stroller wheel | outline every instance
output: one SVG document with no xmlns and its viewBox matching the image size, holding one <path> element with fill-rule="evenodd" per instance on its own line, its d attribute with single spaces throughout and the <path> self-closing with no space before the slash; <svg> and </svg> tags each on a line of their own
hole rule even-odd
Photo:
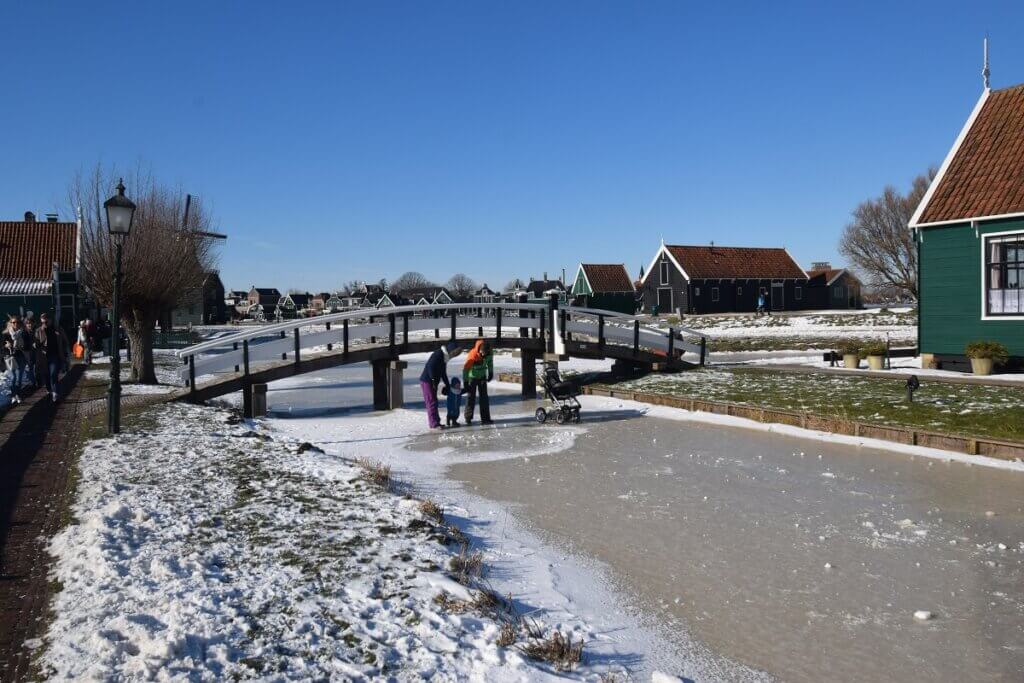
<svg viewBox="0 0 1024 683">
<path fill-rule="evenodd" d="M 565 412 L 559 411 L 556 415 L 556 421 L 559 425 L 564 424 L 567 420 L 567 416 Z"/>
<path fill-rule="evenodd" d="M 538 422 L 542 424 L 546 422 L 547 418 L 547 411 L 543 408 L 537 408 L 535 413 L 535 417 Z"/>
<path fill-rule="evenodd" d="M 581 423 L 581 417 L 578 411 L 573 416 L 573 422 L 577 424 Z"/>
</svg>

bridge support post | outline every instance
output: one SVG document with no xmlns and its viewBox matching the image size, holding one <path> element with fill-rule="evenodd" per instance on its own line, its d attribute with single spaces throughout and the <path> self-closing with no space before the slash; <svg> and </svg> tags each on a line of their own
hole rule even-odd
<svg viewBox="0 0 1024 683">
<path fill-rule="evenodd" d="M 264 383 L 252 384 L 251 391 L 252 417 L 265 417 L 267 413 L 267 391 L 268 385 Z"/>
<path fill-rule="evenodd" d="M 707 337 L 702 335 L 700 345 L 700 360 L 699 362 L 700 366 L 704 366 L 706 362 L 706 345 Z"/>
<path fill-rule="evenodd" d="M 389 369 L 390 359 L 378 359 L 370 362 L 371 366 L 373 385 L 373 406 L 374 410 L 388 410 L 388 391 Z"/>
<path fill-rule="evenodd" d="M 536 371 L 536 365 L 538 358 L 537 352 L 524 350 L 520 353 L 521 361 L 521 396 L 522 400 L 533 400 L 537 398 Z"/>
<path fill-rule="evenodd" d="M 243 370 L 244 372 L 242 380 L 243 408 L 243 417 L 249 419 L 254 417 L 252 394 L 252 384 L 250 379 L 249 356 L 249 344 L 248 340 L 243 340 Z"/>
<path fill-rule="evenodd" d="M 388 409 L 392 410 L 402 408 L 404 405 L 403 381 L 404 377 L 404 371 L 408 366 L 407 362 L 399 360 L 392 360 L 388 366 L 389 373 L 388 380 Z"/>
</svg>

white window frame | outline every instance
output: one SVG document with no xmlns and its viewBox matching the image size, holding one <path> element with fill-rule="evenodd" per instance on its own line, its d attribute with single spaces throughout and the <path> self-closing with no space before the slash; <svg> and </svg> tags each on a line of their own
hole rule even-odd
<svg viewBox="0 0 1024 683">
<path fill-rule="evenodd" d="M 657 293 L 661 291 L 669 291 L 669 296 L 670 308 L 668 313 L 673 313 L 675 309 L 674 304 L 674 290 L 670 287 L 658 287 L 656 292 L 655 307 L 660 303 L 660 297 Z M 665 313 L 659 309 L 659 315 Z"/>
<path fill-rule="evenodd" d="M 742 295 L 743 289 L 742 291 L 742 286 L 737 285 L 736 289 L 736 293 L 737 297 Z"/>
<path fill-rule="evenodd" d="M 669 265 L 667 259 L 663 259 L 659 264 L 659 274 L 660 286 L 669 285 L 670 276 Z"/>
<path fill-rule="evenodd" d="M 1024 314 L 1018 315 L 989 315 L 987 311 L 986 260 L 986 243 L 989 238 L 998 237 L 1002 237 L 1024 233 L 1022 229 L 985 233 L 980 233 L 980 258 L 981 298 L 981 320 L 988 321 L 1019 321 L 1024 320 Z"/>
<path fill-rule="evenodd" d="M 719 287 L 713 286 L 711 289 L 711 302 L 719 302 L 720 298 L 719 293 Z"/>
<path fill-rule="evenodd" d="M 794 301 L 802 301 L 802 286 L 794 286 Z"/>
<path fill-rule="evenodd" d="M 699 296 L 700 296 L 700 288 L 699 286 L 695 286 L 694 289 L 694 296 L 695 298 Z"/>
</svg>

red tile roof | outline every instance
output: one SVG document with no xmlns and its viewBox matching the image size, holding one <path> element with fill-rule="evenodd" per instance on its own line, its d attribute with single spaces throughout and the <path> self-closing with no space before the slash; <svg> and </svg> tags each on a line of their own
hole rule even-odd
<svg viewBox="0 0 1024 683">
<path fill-rule="evenodd" d="M 0 278 L 26 278 L 38 280 L 52 278 L 53 263 L 57 263 L 60 270 L 67 271 L 74 270 L 76 262 L 77 238 L 77 224 L 72 222 L 0 222 Z"/>
<path fill-rule="evenodd" d="M 593 293 L 632 292 L 634 288 L 628 272 L 623 264 L 581 264 L 589 284 Z"/>
<path fill-rule="evenodd" d="M 1024 84 L 1007 89 L 991 91 L 970 128 L 932 193 L 918 220 L 918 224 L 963 220 L 1024 212 Z"/>
<path fill-rule="evenodd" d="M 783 248 L 772 248 L 665 245 L 667 249 L 691 279 L 806 279 L 807 275 Z"/>
<path fill-rule="evenodd" d="M 833 280 L 846 271 L 846 269 L 819 269 L 815 270 L 813 269 L 807 271 L 807 275 L 808 279 L 813 279 L 822 275 L 825 283 L 826 284 L 831 284 Z"/>
</svg>

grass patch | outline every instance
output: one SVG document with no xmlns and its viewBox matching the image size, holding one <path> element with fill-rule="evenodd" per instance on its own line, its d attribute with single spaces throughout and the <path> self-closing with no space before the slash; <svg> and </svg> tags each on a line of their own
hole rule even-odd
<svg viewBox="0 0 1024 683">
<path fill-rule="evenodd" d="M 570 635 L 563 635 L 558 629 L 545 634 L 542 628 L 531 620 L 524 626 L 527 631 L 528 639 L 526 643 L 516 647 L 530 658 L 547 663 L 559 671 L 568 671 L 574 669 L 582 660 L 584 646 L 582 640 L 575 642 Z"/>
<path fill-rule="evenodd" d="M 375 460 L 364 458 L 358 458 L 355 462 L 362 472 L 362 478 L 366 481 L 386 491 L 390 491 L 392 487 L 391 470 L 390 466 Z"/>
<path fill-rule="evenodd" d="M 620 383 L 621 387 L 661 394 L 731 402 L 761 407 L 800 411 L 826 416 L 884 425 L 913 427 L 928 430 L 1024 441 L 1024 423 L 1018 417 L 1024 413 L 1024 388 L 932 382 L 923 377 L 913 403 L 906 402 L 905 378 L 883 379 L 821 373 L 792 373 L 778 370 L 749 368 L 705 368 L 675 375 L 653 375 Z"/>
<path fill-rule="evenodd" d="M 429 519 L 433 520 L 439 524 L 444 522 L 443 508 L 431 499 L 423 499 L 418 506 L 419 512 Z"/>
<path fill-rule="evenodd" d="M 453 574 L 453 578 L 464 585 L 468 585 L 477 579 L 482 577 L 484 568 L 483 559 L 483 554 L 479 551 L 469 551 L 468 546 L 463 544 L 459 554 L 452 557 L 449 562 L 449 569 Z"/>
</svg>

